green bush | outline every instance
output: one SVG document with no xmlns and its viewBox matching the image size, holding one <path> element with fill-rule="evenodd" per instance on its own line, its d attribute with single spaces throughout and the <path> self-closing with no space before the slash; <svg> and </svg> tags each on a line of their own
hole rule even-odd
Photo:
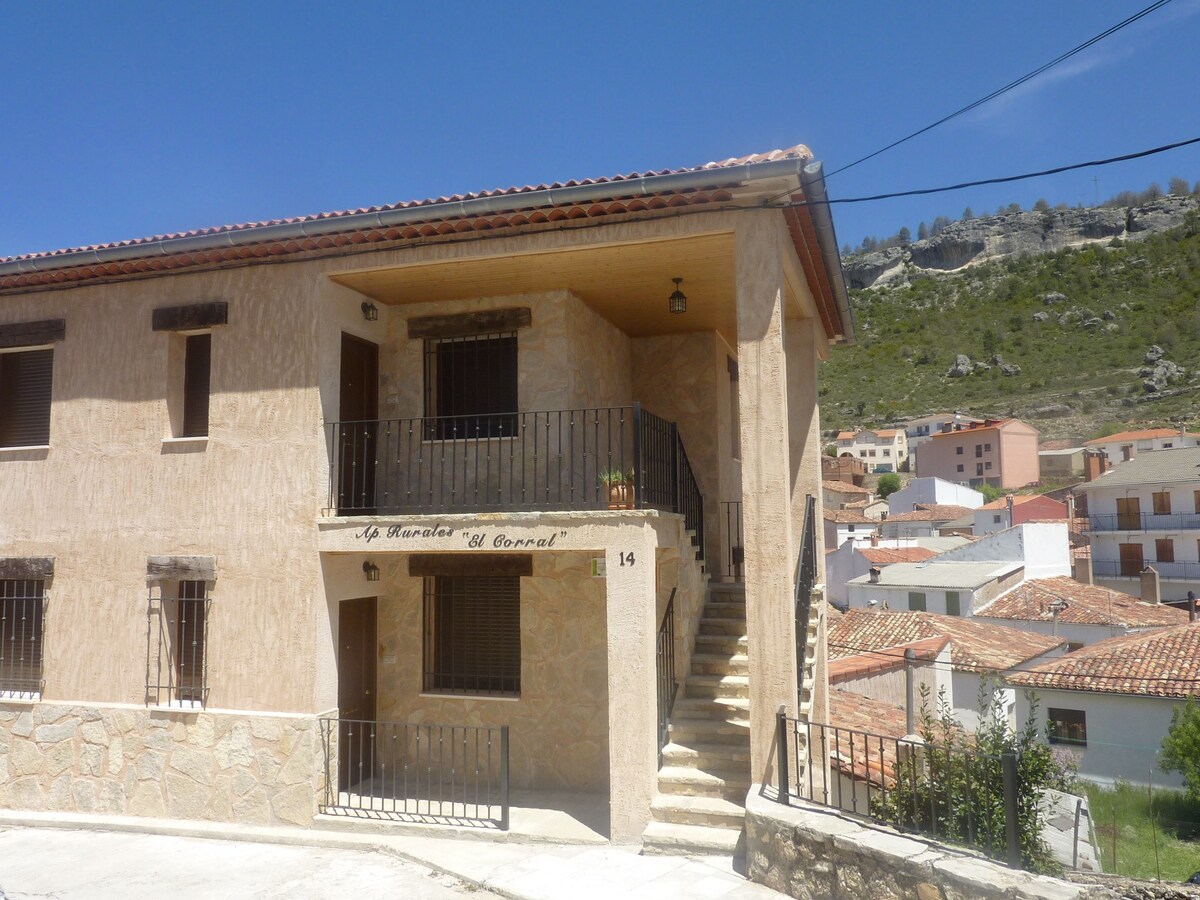
<svg viewBox="0 0 1200 900">
<path fill-rule="evenodd" d="M 1189 697 L 1184 706 L 1173 711 L 1171 724 L 1162 741 L 1160 759 L 1162 770 L 1170 772 L 1179 772 L 1183 777 L 1187 790 L 1187 796 L 1190 801 L 1200 803 L 1200 704 L 1195 703 L 1193 697 Z"/>
<path fill-rule="evenodd" d="M 887 497 L 901 489 L 901 481 L 898 475 L 894 473 L 885 473 L 879 478 L 876 490 L 879 497 L 886 499 Z"/>
</svg>

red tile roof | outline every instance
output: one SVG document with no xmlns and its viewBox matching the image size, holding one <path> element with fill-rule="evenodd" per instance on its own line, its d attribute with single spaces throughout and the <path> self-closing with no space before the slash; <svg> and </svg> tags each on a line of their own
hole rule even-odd
<svg viewBox="0 0 1200 900">
<path fill-rule="evenodd" d="M 1096 446 L 1119 441 L 1142 440 L 1180 436 L 1180 430 L 1172 428 L 1151 429 L 1124 431 L 1087 441 L 1085 446 Z M 1200 435 L 1188 433 L 1185 437 L 1200 437 Z"/>
<path fill-rule="evenodd" d="M 862 653 L 829 659 L 827 664 L 828 678 L 831 684 L 875 674 L 880 674 L 901 669 L 905 666 L 905 652 L 911 648 L 915 654 L 915 659 L 926 661 L 935 660 L 951 640 L 947 635 L 941 635 L 934 637 L 910 642 L 891 648 L 895 653 L 884 656 L 877 653 Z"/>
<path fill-rule="evenodd" d="M 1127 694 L 1167 698 L 1184 698 L 1190 695 L 1200 696 L 1200 622 L 1099 641 L 1060 658 L 1051 660 L 1023 672 L 1007 675 L 1008 682 L 1022 687 Z"/>
<path fill-rule="evenodd" d="M 903 708 L 881 701 L 859 695 L 847 690 L 830 690 L 828 695 L 830 727 L 825 735 L 831 769 L 860 781 L 870 781 L 873 786 L 891 786 L 895 783 L 895 770 L 897 759 L 897 740 L 907 736 L 906 717 Z M 874 737 L 867 739 L 865 735 L 882 736 L 884 741 Z"/>
<path fill-rule="evenodd" d="M 1003 497 L 983 505 L 978 509 L 987 510 L 1001 510 L 1007 508 L 1007 498 Z M 1018 506 L 1036 499 L 1041 495 L 1013 495 L 1013 500 L 1014 506 Z"/>
<path fill-rule="evenodd" d="M 912 511 L 889 516 L 884 522 L 939 521 L 951 521 L 972 514 L 973 510 L 969 508 L 955 505 L 937 504 L 917 504 L 918 508 Z"/>
<path fill-rule="evenodd" d="M 870 562 L 876 565 L 884 565 L 903 562 L 921 562 L 936 555 L 935 551 L 922 547 L 887 548 L 879 547 L 862 547 L 857 550 Z"/>
<path fill-rule="evenodd" d="M 1064 645 L 1066 640 L 965 618 L 921 612 L 897 611 L 880 611 L 852 608 L 828 631 L 828 651 L 830 659 L 866 652 L 882 653 L 887 656 L 902 655 L 902 651 L 890 649 L 913 641 L 947 635 L 951 640 L 951 665 L 965 671 L 1001 671 L 1010 669 Z"/>
<path fill-rule="evenodd" d="M 1171 626 L 1186 623 L 1188 618 L 1187 611 L 1168 606 L 1147 603 L 1134 596 L 1094 585 L 1084 584 L 1064 576 L 1026 581 L 976 611 L 977 616 L 998 619 L 1050 622 L 1056 619 L 1051 606 L 1065 601 L 1067 606 L 1058 613 L 1057 621 L 1061 623 L 1139 628 Z"/>
<path fill-rule="evenodd" d="M 825 521 L 833 522 L 839 524 L 878 524 L 876 520 L 868 518 L 854 511 L 845 509 L 834 510 L 826 508 L 823 514 Z"/>
<path fill-rule="evenodd" d="M 864 494 L 872 497 L 874 492 L 869 489 L 855 485 L 849 482 L 830 481 L 826 480 L 822 482 L 824 490 L 850 494 Z"/>
</svg>

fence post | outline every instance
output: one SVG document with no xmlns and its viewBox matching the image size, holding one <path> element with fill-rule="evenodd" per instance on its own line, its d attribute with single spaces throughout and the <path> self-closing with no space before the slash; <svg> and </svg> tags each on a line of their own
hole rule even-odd
<svg viewBox="0 0 1200 900">
<path fill-rule="evenodd" d="M 785 710 L 780 710 L 777 714 L 777 764 L 779 784 L 778 799 L 783 805 L 790 805 L 789 770 L 787 739 L 787 719 Z"/>
<path fill-rule="evenodd" d="M 633 432 L 632 439 L 635 493 L 634 504 L 637 509 L 643 508 L 644 504 L 643 499 L 644 495 L 642 449 L 642 411 L 640 402 L 633 402 L 632 407 L 632 428 Z"/>
<path fill-rule="evenodd" d="M 501 802 L 501 815 L 500 828 L 504 831 L 509 831 L 510 809 L 509 749 L 509 726 L 504 724 L 501 728 L 501 763 L 500 780 Z"/>
<path fill-rule="evenodd" d="M 1017 755 L 1010 750 L 1001 754 L 1006 840 L 1008 865 L 1020 869 L 1022 860 L 1018 814 L 1018 798 Z"/>
</svg>

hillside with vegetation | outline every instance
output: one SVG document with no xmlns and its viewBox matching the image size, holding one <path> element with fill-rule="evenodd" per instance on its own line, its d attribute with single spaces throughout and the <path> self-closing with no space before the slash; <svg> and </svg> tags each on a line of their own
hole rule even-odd
<svg viewBox="0 0 1200 900">
<path fill-rule="evenodd" d="M 822 423 L 826 430 L 882 425 L 933 412 L 958 409 L 978 415 L 1016 415 L 1037 426 L 1045 438 L 1087 438 L 1124 428 L 1200 422 L 1200 200 L 1193 194 L 1171 228 L 1090 240 L 1040 253 L 1025 252 L 941 272 L 916 265 L 911 248 L 893 248 L 904 255 L 889 276 L 850 293 L 859 336 L 856 346 L 835 349 L 821 370 Z M 848 272 L 862 262 L 853 255 L 846 260 Z M 1049 211 L 1019 214 L 1046 218 Z M 1028 225 L 1000 225 L 1018 231 Z M 952 233 L 946 228 L 934 240 Z"/>
</svg>

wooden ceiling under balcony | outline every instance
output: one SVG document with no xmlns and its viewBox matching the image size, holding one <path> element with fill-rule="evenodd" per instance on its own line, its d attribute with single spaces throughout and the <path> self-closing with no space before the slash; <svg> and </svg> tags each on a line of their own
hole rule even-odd
<svg viewBox="0 0 1200 900">
<path fill-rule="evenodd" d="M 668 240 L 471 259 L 458 259 L 333 274 L 332 280 L 384 304 L 412 304 L 568 290 L 632 337 L 712 330 L 720 331 L 731 342 L 736 340 L 735 272 L 734 234 L 726 233 Z M 672 277 L 683 277 L 681 288 L 689 300 L 686 314 L 674 315 L 668 311 L 667 298 L 675 288 Z"/>
</svg>

